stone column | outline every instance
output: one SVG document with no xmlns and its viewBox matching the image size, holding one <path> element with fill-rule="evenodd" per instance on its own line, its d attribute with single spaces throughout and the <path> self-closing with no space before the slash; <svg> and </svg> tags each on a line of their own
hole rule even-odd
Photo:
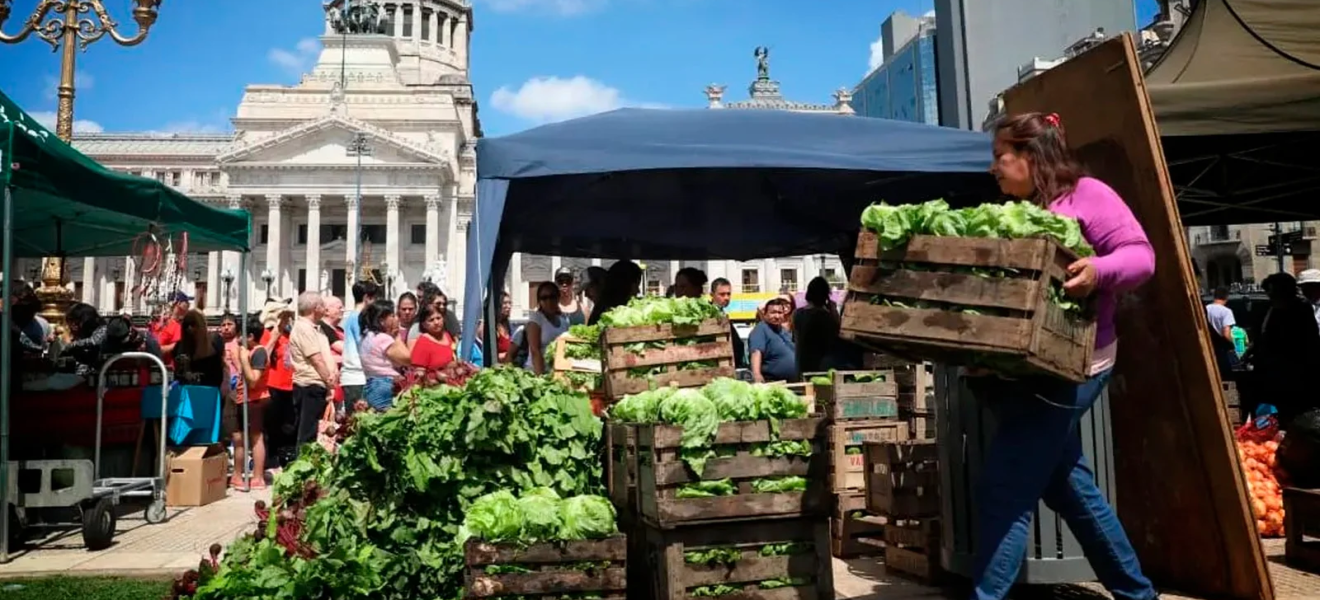
<svg viewBox="0 0 1320 600">
<path fill-rule="evenodd" d="M 425 269 L 431 269 L 440 256 L 439 239 L 439 210 L 441 198 L 439 194 L 424 195 L 426 213 L 425 228 Z M 436 282 L 442 286 L 447 282 Z M 451 293 L 447 287 L 446 293 Z"/>
<path fill-rule="evenodd" d="M 402 38 L 403 18 L 404 11 L 402 3 L 395 6 L 394 13 L 393 24 L 394 26 L 393 37 L 398 38 Z"/>
<path fill-rule="evenodd" d="M 208 312 L 215 314 L 223 312 L 223 305 L 221 300 L 223 283 L 220 276 L 221 252 L 208 252 L 206 282 L 206 307 Z"/>
<path fill-rule="evenodd" d="M 462 65 L 466 66 L 468 63 L 468 18 L 465 12 L 458 17 L 457 27 L 454 33 L 454 50 L 458 59 Z"/>
<path fill-rule="evenodd" d="M 96 261 L 95 257 L 85 257 L 84 260 L 82 276 L 83 280 L 83 287 L 82 296 L 79 301 L 96 306 Z"/>
<path fill-rule="evenodd" d="M 306 199 L 308 210 L 306 256 L 306 288 L 328 294 L 328 290 L 320 290 L 322 269 L 320 255 L 321 246 L 320 233 L 320 217 L 321 195 L 307 195 Z"/>
<path fill-rule="evenodd" d="M 427 11 L 426 17 L 429 22 L 429 29 L 431 33 L 431 37 L 430 42 L 437 45 L 440 43 L 441 38 L 441 34 L 439 26 L 440 22 L 437 11 L 431 10 L 433 11 Z"/>
<path fill-rule="evenodd" d="M 281 297 L 282 278 L 281 249 L 283 244 L 282 235 L 283 223 L 281 208 L 285 198 L 278 194 L 265 195 L 268 206 L 266 262 L 264 268 L 274 275 L 270 288 L 270 294 L 274 297 Z M 265 282 L 258 277 L 260 285 L 264 286 Z"/>
<path fill-rule="evenodd" d="M 460 209 L 460 200 L 458 196 L 458 186 L 455 182 L 448 186 L 449 199 L 445 255 L 447 266 L 447 281 L 442 283 L 446 288 L 446 292 L 455 298 L 457 302 L 456 306 L 462 306 L 463 296 L 459 290 L 463 287 L 463 275 L 466 265 L 465 253 L 466 245 L 466 238 L 460 231 L 459 215 Z"/>
<path fill-rule="evenodd" d="M 123 279 L 125 284 L 122 300 L 122 307 L 132 313 L 137 313 L 137 308 L 134 293 L 134 289 L 136 282 L 136 264 L 133 259 L 125 256 Z"/>
<path fill-rule="evenodd" d="M 347 209 L 347 224 L 346 247 L 347 283 L 350 287 L 357 280 L 361 267 L 358 263 L 359 224 L 360 198 L 353 196 L 344 196 Z"/>
<path fill-rule="evenodd" d="M 400 230 L 399 209 L 402 203 L 402 196 L 393 194 L 384 196 L 387 210 L 386 256 L 385 262 L 389 270 L 382 273 L 388 284 L 389 274 L 400 272 L 400 245 L 402 241 L 400 237 Z M 396 288 L 401 283 L 396 276 Z M 394 295 L 392 290 L 388 290 L 388 295 Z"/>
<path fill-rule="evenodd" d="M 95 276 L 97 297 L 94 304 L 101 313 L 109 313 L 113 308 L 113 291 L 108 289 L 108 285 L 110 283 L 109 273 L 111 269 L 111 261 L 114 259 L 107 258 L 99 261 L 102 268 L 97 269 L 96 278 Z"/>
<path fill-rule="evenodd" d="M 512 316 L 522 316 L 527 308 L 527 294 L 526 285 L 523 280 L 522 263 L 522 253 L 516 252 L 512 256 L 509 268 L 511 282 L 509 291 L 512 304 Z"/>
<path fill-rule="evenodd" d="M 239 272 L 240 264 L 240 257 L 238 252 L 230 251 L 221 252 L 222 260 L 221 272 L 228 271 L 235 276 L 234 282 L 230 285 L 229 296 L 230 309 L 236 312 L 238 308 L 237 298 L 239 294 L 249 293 L 243 274 Z M 227 200 L 227 208 L 231 210 L 240 210 L 244 208 L 243 197 L 239 195 L 228 195 Z M 216 308 L 223 310 L 226 301 L 224 285 L 223 281 L 218 281 L 217 291 L 219 294 Z M 255 246 L 256 236 L 252 235 L 248 241 L 250 247 Z M 257 307 L 249 296 L 249 308 Z M 249 255 L 249 262 L 253 262 L 253 257 Z M 255 265 L 249 264 L 249 270 Z"/>
<path fill-rule="evenodd" d="M 774 259 L 765 259 L 762 261 L 760 281 L 762 292 L 766 293 L 777 294 L 779 291 L 779 285 L 777 273 L 774 273 L 776 262 Z"/>
</svg>

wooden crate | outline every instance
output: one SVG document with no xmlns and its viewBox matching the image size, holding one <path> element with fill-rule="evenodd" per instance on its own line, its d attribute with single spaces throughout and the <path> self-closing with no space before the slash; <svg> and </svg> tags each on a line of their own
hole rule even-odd
<svg viewBox="0 0 1320 600">
<path fill-rule="evenodd" d="M 724 585 L 742 589 L 727 597 L 751 600 L 832 600 L 835 596 L 828 524 L 824 519 L 789 519 L 758 522 L 753 528 L 743 524 L 726 524 L 668 530 L 648 529 L 648 542 L 651 552 L 656 600 L 687 600 L 698 598 L 693 592 L 699 587 Z M 739 553 L 733 563 L 699 564 L 686 562 L 686 553 L 714 548 L 730 549 Z M 762 548 L 772 544 L 798 544 L 800 552 L 787 555 L 761 556 Z M 762 588 L 759 584 L 763 581 L 789 578 L 801 580 L 801 584 L 775 588 Z"/>
<path fill-rule="evenodd" d="M 910 577 L 927 584 L 935 584 L 941 580 L 943 572 L 939 563 L 940 557 L 938 552 L 929 554 L 922 552 L 894 546 L 886 545 L 884 549 L 884 561 L 887 573 Z"/>
<path fill-rule="evenodd" d="M 867 487 L 866 505 L 869 512 L 885 515 L 893 519 L 911 519 L 935 516 L 940 513 L 938 460 L 935 443 L 931 441 L 911 441 L 896 443 L 864 443 L 864 456 Z"/>
<path fill-rule="evenodd" d="M 910 434 L 910 439 L 920 441 L 932 441 L 936 439 L 937 432 L 936 427 L 936 419 L 933 414 L 929 413 L 924 414 L 918 413 L 904 413 L 902 419 L 907 423 Z"/>
<path fill-rule="evenodd" d="M 1087 378 L 1095 336 L 1095 321 L 1071 316 L 1049 300 L 1050 288 L 1067 280 L 1066 268 L 1077 257 L 1051 238 L 1009 240 L 1003 239 L 914 236 L 905 247 L 881 255 L 875 234 L 865 230 L 859 237 L 856 251 L 857 263 L 850 273 L 849 294 L 844 304 L 840 335 L 845 339 L 922 360 L 955 365 L 985 365 L 1009 371 L 1043 372 L 1081 383 Z M 1012 270 L 1016 275 L 1000 278 L 984 278 L 972 273 L 908 269 L 909 264 L 952 269 L 976 267 Z M 906 308 L 875 303 L 882 299 L 972 308 L 997 314 L 972 314 L 944 308 Z"/>
<path fill-rule="evenodd" d="M 661 325 L 620 328 L 607 328 L 600 334 L 605 367 L 603 385 L 607 398 L 614 400 L 659 386 L 699 387 L 718 377 L 734 377 L 735 371 L 729 323 L 726 318 L 721 317 L 690 326 Z M 715 366 L 705 368 L 683 368 L 687 363 L 708 362 Z M 633 374 L 633 369 L 656 369 L 657 373 L 645 376 Z M 706 338 L 711 341 L 684 345 L 680 342 L 694 338 Z M 656 345 L 639 351 L 635 351 L 638 344 Z"/>
<path fill-rule="evenodd" d="M 465 592 L 467 598 L 486 598 L 504 596 L 552 596 L 556 598 L 569 594 L 591 593 L 605 599 L 623 600 L 627 589 L 626 561 L 628 544 L 626 536 L 618 535 L 607 539 L 525 545 L 515 544 L 491 544 L 472 539 L 465 545 Z M 533 571 L 528 573 L 486 573 L 488 566 L 516 565 Z M 586 570 L 573 567 L 585 562 L 600 563 L 597 567 Z"/>
<path fill-rule="evenodd" d="M 813 384 L 818 412 L 828 419 L 834 420 L 871 419 L 894 418 L 898 416 L 898 386 L 895 382 L 891 370 L 873 371 L 834 371 L 832 375 L 828 373 L 807 373 L 802 376 L 809 380 L 815 377 L 830 377 L 834 382 L 830 385 Z M 876 380 L 863 382 L 855 381 L 860 375 Z"/>
<path fill-rule="evenodd" d="M 906 412 L 921 414 L 929 413 L 933 409 L 934 376 L 930 369 L 930 363 L 919 363 L 904 367 L 894 369 L 894 377 L 898 387 L 898 394 L 897 399 L 900 412 Z"/>
<path fill-rule="evenodd" d="M 1314 538 L 1320 538 L 1320 489 L 1284 488 L 1283 493 L 1284 510 L 1285 550 L 1285 558 L 1288 563 L 1302 570 L 1320 574 L 1320 541 Z"/>
<path fill-rule="evenodd" d="M 606 421 L 606 443 L 608 460 L 606 464 L 606 484 L 608 496 L 615 507 L 620 523 L 630 524 L 637 520 L 636 489 L 637 464 L 636 453 L 636 425 L 610 421 Z"/>
<path fill-rule="evenodd" d="M 828 446 L 830 457 L 830 490 L 836 493 L 864 491 L 866 486 L 866 473 L 864 457 L 861 451 L 864 442 L 895 442 L 908 440 L 910 435 L 907 423 L 893 420 L 860 420 L 856 421 L 838 421 L 828 427 Z M 849 448 L 856 448 L 859 452 L 849 455 Z"/>
<path fill-rule="evenodd" d="M 825 420 L 817 418 L 780 420 L 776 439 L 769 421 L 756 421 L 721 423 L 715 437 L 714 446 L 731 446 L 737 449 L 733 456 L 712 458 L 706 462 L 703 473 L 696 475 L 679 455 L 683 428 L 669 425 L 636 425 L 637 469 L 637 500 L 644 520 L 651 525 L 661 528 L 736 520 L 797 517 L 828 514 L 829 495 L 826 487 L 828 455 L 825 451 Z M 779 457 L 753 456 L 747 445 L 776 440 L 811 440 L 813 451 L 811 457 Z M 734 495 L 699 498 L 679 498 L 676 494 L 681 485 L 704 480 L 718 480 L 731 478 L 739 491 Z M 752 493 L 752 479 L 800 475 L 808 480 L 807 492 Z"/>
<path fill-rule="evenodd" d="M 853 558 L 866 555 L 883 554 L 883 539 L 886 517 L 865 513 L 865 493 L 837 494 L 836 495 L 835 511 L 830 521 L 831 531 L 831 554 L 837 558 Z"/>
<path fill-rule="evenodd" d="M 589 344 L 590 342 L 565 334 L 555 340 L 554 347 L 552 369 L 552 377 L 556 380 L 569 383 L 568 373 L 581 373 L 595 376 L 599 383 L 603 378 L 602 360 L 598 359 L 575 359 L 567 356 L 567 349 L 570 344 Z M 602 386 L 598 383 L 596 387 L 582 388 L 581 391 L 591 392 L 598 389 Z"/>
</svg>

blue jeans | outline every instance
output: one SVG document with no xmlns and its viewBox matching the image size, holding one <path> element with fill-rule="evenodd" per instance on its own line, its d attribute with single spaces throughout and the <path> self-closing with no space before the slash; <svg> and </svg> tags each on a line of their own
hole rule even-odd
<svg viewBox="0 0 1320 600">
<path fill-rule="evenodd" d="M 986 455 L 978 488 L 978 533 L 974 571 L 973 600 L 1003 600 L 1018 577 L 1029 545 L 1031 517 L 1040 500 L 1064 519 L 1081 546 L 1096 575 L 1117 600 L 1150 600 L 1158 597 L 1150 581 L 1142 574 L 1137 556 L 1118 519 L 1096 484 L 1094 473 L 1085 461 L 1077 428 L 1080 418 L 1093 406 L 1108 383 L 1111 373 L 1107 371 L 1080 385 L 1047 378 L 1008 381 L 991 378 L 975 378 L 968 382 L 976 396 L 988 403 L 998 420 L 998 429 Z"/>
<path fill-rule="evenodd" d="M 392 377 L 373 376 L 368 378 L 363 388 L 363 397 L 372 409 L 381 412 L 389 410 L 393 405 L 394 394 L 393 393 L 394 381 Z"/>
</svg>

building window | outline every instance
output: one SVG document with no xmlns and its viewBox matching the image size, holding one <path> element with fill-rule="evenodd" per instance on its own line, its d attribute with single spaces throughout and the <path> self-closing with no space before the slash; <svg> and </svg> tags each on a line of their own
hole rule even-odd
<svg viewBox="0 0 1320 600">
<path fill-rule="evenodd" d="M 413 8 L 410 6 L 403 6 L 403 15 L 402 36 L 406 38 L 412 37 L 413 27 Z"/>
<path fill-rule="evenodd" d="M 431 35 L 430 26 L 430 22 L 431 10 L 423 10 L 421 14 L 421 24 L 420 22 L 421 36 L 420 36 L 422 40 L 430 40 Z"/>
<path fill-rule="evenodd" d="M 832 267 L 827 267 L 822 269 L 822 277 L 834 288 L 842 288 L 843 281 L 836 269 Z"/>
<path fill-rule="evenodd" d="M 348 236 L 347 224 L 323 224 L 321 227 L 321 242 L 324 243 L 332 241 L 337 241 L 346 240 Z"/>
<path fill-rule="evenodd" d="M 264 224 L 260 226 L 259 235 L 259 241 L 258 243 L 263 245 L 268 243 L 269 224 Z"/>
<path fill-rule="evenodd" d="M 759 270 L 754 268 L 744 268 L 741 272 L 741 293 L 760 293 Z"/>
<path fill-rule="evenodd" d="M 306 245 L 308 236 L 308 224 L 299 224 L 297 230 L 297 234 L 296 245 Z"/>
<path fill-rule="evenodd" d="M 1304 234 L 1305 237 L 1316 237 L 1316 227 L 1305 227 Z"/>
<path fill-rule="evenodd" d="M 645 288 L 645 294 L 655 296 L 663 295 L 664 291 L 663 283 L 658 279 L 648 279 Z"/>
<path fill-rule="evenodd" d="M 423 224 L 412 224 L 410 230 L 411 244 L 416 245 L 424 245 L 426 242 L 426 226 Z"/>
<path fill-rule="evenodd" d="M 790 268 L 780 269 L 781 288 L 788 293 L 796 293 L 799 289 L 798 270 Z"/>
<path fill-rule="evenodd" d="M 382 244 L 386 243 L 386 226 L 379 224 L 361 225 L 361 239 L 372 244 Z"/>
<path fill-rule="evenodd" d="M 299 269 L 297 277 L 297 289 L 299 293 L 306 291 L 307 275 L 307 269 Z"/>
<path fill-rule="evenodd" d="M 1225 241 L 1229 240 L 1229 227 L 1226 225 L 1216 225 L 1211 227 L 1210 236 L 1211 241 Z"/>
</svg>

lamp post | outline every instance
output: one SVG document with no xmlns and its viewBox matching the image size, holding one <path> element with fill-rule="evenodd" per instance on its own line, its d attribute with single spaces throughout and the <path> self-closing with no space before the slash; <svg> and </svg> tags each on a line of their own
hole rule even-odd
<svg viewBox="0 0 1320 600">
<path fill-rule="evenodd" d="M 229 313 L 229 306 L 231 287 L 234 281 L 235 277 L 234 273 L 227 266 L 223 271 L 221 277 L 223 285 L 224 303 L 224 313 Z"/>
<path fill-rule="evenodd" d="M 261 274 L 261 279 L 264 281 L 266 289 L 266 295 L 268 299 L 272 297 L 271 288 L 272 288 L 272 284 L 275 278 L 274 274 L 268 269 L 264 269 Z"/>
<path fill-rule="evenodd" d="M 133 0 L 132 17 L 139 29 L 133 36 L 123 36 L 118 29 L 118 24 L 109 14 L 101 0 L 41 0 L 16 34 L 4 34 L 3 28 L 12 11 L 11 0 L 0 0 L 0 42 L 15 45 L 34 35 L 51 45 L 53 51 L 62 51 L 60 69 L 56 126 L 56 135 L 66 143 L 71 143 L 73 135 L 76 61 L 77 49 L 83 50 L 106 35 L 122 46 L 135 46 L 143 42 L 157 19 L 161 0 Z M 72 293 L 63 287 L 65 272 L 63 256 L 44 258 L 42 285 L 36 292 L 44 305 L 42 315 L 58 327 L 62 325 L 64 308 L 72 301 Z"/>
</svg>

